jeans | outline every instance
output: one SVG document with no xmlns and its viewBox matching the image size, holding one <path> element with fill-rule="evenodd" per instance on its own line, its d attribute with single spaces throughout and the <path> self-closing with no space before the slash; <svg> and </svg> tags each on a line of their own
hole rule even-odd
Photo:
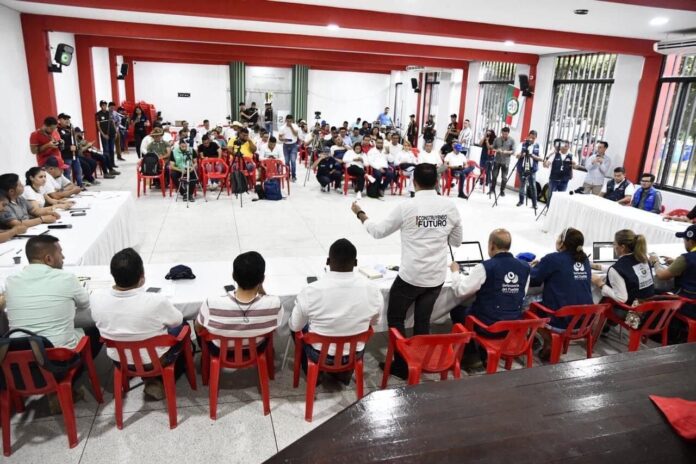
<svg viewBox="0 0 696 464">
<path fill-rule="evenodd" d="M 537 207 L 537 195 L 536 186 L 535 173 L 530 173 L 528 174 L 520 174 L 519 202 L 523 203 L 525 200 L 527 185 L 529 185 L 531 190 L 531 195 L 533 207 L 535 210 Z"/>
<path fill-rule="evenodd" d="M 127 130 L 119 130 L 120 140 L 120 145 L 121 151 L 125 151 L 128 149 L 127 140 L 128 134 Z"/>
<path fill-rule="evenodd" d="M 459 178 L 458 187 L 458 194 L 463 195 L 467 177 L 475 168 L 472 166 L 459 170 L 453 171 L 452 174 L 453 177 L 456 176 Z"/>
<path fill-rule="evenodd" d="M 267 132 L 272 135 L 273 129 L 273 122 L 271 121 L 264 123 L 264 127 Z"/>
<path fill-rule="evenodd" d="M 292 179 L 296 179 L 296 161 L 298 149 L 298 145 L 295 141 L 295 143 L 289 143 L 283 144 L 283 151 L 285 160 L 285 164 L 291 168 L 291 175 Z"/>
<path fill-rule="evenodd" d="M 108 160 L 108 169 L 111 170 L 115 165 L 114 152 L 115 154 L 115 134 L 110 134 L 107 140 L 105 137 L 100 134 L 102 149 L 104 157 Z"/>
<path fill-rule="evenodd" d="M 333 183 L 334 188 L 337 189 L 341 188 L 342 175 L 340 171 L 333 171 L 329 173 L 325 173 L 319 174 L 318 172 L 316 177 L 322 188 L 324 188 L 328 185 Z"/>
<path fill-rule="evenodd" d="M 380 169 L 376 169 L 372 171 L 372 176 L 374 177 L 377 184 L 381 184 L 380 189 L 383 191 L 387 189 L 392 181 L 394 177 L 394 171 L 389 169 L 385 169 L 383 173 Z"/>
<path fill-rule="evenodd" d="M 96 170 L 97 165 L 97 161 L 93 159 L 82 156 L 78 156 L 78 160 L 81 166 L 82 171 L 83 175 L 83 178 L 89 182 L 95 182 L 94 174 Z"/>
<path fill-rule="evenodd" d="M 354 188 L 355 192 L 360 192 L 364 189 L 365 179 L 365 170 L 360 167 L 355 165 L 351 165 L 346 169 L 349 175 L 354 177 L 355 186 Z"/>
<path fill-rule="evenodd" d="M 71 160 L 67 160 L 63 159 L 63 161 L 68 167 L 64 170 L 64 174 L 68 179 L 72 179 L 72 171 L 74 171 L 75 176 L 75 180 L 78 186 L 81 187 L 83 186 L 83 175 L 81 166 L 79 161 L 76 157 Z"/>
<path fill-rule="evenodd" d="M 500 189 L 500 192 L 503 193 L 506 187 L 507 180 L 509 168 L 508 164 L 493 162 L 493 172 L 491 180 L 491 190 L 495 190 L 499 173 L 503 172 L 502 173 Z"/>
<path fill-rule="evenodd" d="M 549 189 L 548 191 L 549 197 L 547 200 L 547 204 L 550 204 L 551 199 L 553 192 L 557 191 L 561 192 L 565 192 L 567 189 L 569 180 L 549 180 Z"/>
</svg>

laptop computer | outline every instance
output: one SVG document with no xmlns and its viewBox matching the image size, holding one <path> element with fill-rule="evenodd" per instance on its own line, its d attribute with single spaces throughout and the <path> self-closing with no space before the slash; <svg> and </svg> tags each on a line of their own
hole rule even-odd
<svg viewBox="0 0 696 464">
<path fill-rule="evenodd" d="M 592 259 L 593 263 L 615 263 L 618 259 L 614 251 L 613 242 L 593 242 L 592 253 Z"/>
<path fill-rule="evenodd" d="M 457 263 L 462 269 L 472 267 L 483 262 L 483 255 L 480 242 L 462 242 L 460 246 L 454 250 L 450 247 L 450 253 L 453 261 Z"/>
</svg>

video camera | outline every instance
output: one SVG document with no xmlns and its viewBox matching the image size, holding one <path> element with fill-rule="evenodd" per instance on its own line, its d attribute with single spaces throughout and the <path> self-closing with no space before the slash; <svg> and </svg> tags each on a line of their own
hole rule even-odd
<svg viewBox="0 0 696 464">
<path fill-rule="evenodd" d="M 319 111 L 315 111 L 314 114 L 314 119 L 316 120 L 320 120 L 321 118 L 321 112 Z"/>
</svg>

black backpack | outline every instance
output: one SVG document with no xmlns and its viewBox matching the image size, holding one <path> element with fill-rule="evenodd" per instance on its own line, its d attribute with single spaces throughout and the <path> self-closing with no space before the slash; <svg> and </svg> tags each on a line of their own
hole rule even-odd
<svg viewBox="0 0 696 464">
<path fill-rule="evenodd" d="M 377 182 L 373 182 L 369 184 L 368 184 L 366 188 L 366 193 L 368 197 L 373 198 L 380 198 L 380 187 L 378 183 Z"/>
<path fill-rule="evenodd" d="M 231 174 L 231 189 L 232 193 L 236 194 L 240 194 L 247 193 L 248 187 L 247 180 L 243 173 L 239 170 L 234 170 Z"/>
<path fill-rule="evenodd" d="M 151 152 L 145 154 L 142 156 L 141 171 L 142 175 L 149 176 L 156 176 L 160 175 L 161 171 L 161 166 L 159 158 L 157 154 Z"/>
</svg>

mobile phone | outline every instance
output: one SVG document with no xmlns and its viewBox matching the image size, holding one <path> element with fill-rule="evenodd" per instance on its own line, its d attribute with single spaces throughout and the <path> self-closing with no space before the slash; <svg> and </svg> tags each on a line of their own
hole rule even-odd
<svg viewBox="0 0 696 464">
<path fill-rule="evenodd" d="M 71 215 L 72 217 L 81 216 L 86 216 L 87 213 L 83 211 L 80 211 L 76 212 L 72 212 Z"/>
<path fill-rule="evenodd" d="M 236 288 L 235 285 L 231 284 L 224 286 L 224 290 L 229 293 L 229 292 L 233 292 Z"/>
<path fill-rule="evenodd" d="M 306 278 L 308 284 L 310 284 L 318 280 L 319 279 L 315 276 L 308 276 L 307 279 Z"/>
<path fill-rule="evenodd" d="M 161 288 L 155 287 L 149 287 L 146 291 L 146 292 L 153 293 L 159 293 L 161 290 Z"/>
<path fill-rule="evenodd" d="M 50 224 L 52 225 L 48 225 L 48 229 L 68 229 L 72 228 L 72 224 Z"/>
</svg>

